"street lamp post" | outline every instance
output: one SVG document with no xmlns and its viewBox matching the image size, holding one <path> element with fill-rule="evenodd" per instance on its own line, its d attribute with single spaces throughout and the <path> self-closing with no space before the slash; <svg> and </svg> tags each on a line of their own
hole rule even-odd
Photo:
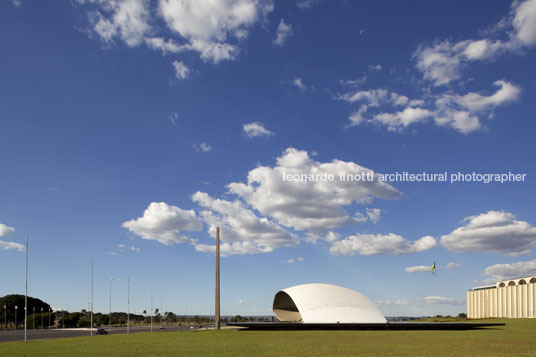
<svg viewBox="0 0 536 357">
<path fill-rule="evenodd" d="M 4 305 L 5 315 L 5 322 L 4 327 L 6 333 L 7 331 L 7 305 Z"/>
<path fill-rule="evenodd" d="M 18 307 L 19 306 L 15 305 L 15 331 L 17 328 L 17 313 Z"/>
<path fill-rule="evenodd" d="M 35 305 L 33 308 L 33 328 L 35 331 Z"/>
<path fill-rule="evenodd" d="M 44 326 L 43 321 L 43 307 L 41 307 L 41 321 L 42 319 L 41 329 L 43 329 L 43 324 Z"/>
<path fill-rule="evenodd" d="M 51 315 L 51 309 L 49 306 L 48 321 L 48 329 L 50 329 Z"/>
<path fill-rule="evenodd" d="M 111 331 L 111 313 L 112 295 L 112 282 L 114 279 L 112 276 L 110 279 L 110 286 L 109 303 L 109 331 Z"/>
</svg>

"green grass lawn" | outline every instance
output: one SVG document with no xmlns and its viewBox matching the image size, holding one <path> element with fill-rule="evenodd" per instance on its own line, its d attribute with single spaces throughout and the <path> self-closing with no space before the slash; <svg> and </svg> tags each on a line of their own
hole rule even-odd
<svg viewBox="0 0 536 357">
<path fill-rule="evenodd" d="M 6 343 L 0 343 L 0 356 L 47 355 L 91 355 L 95 356 L 128 355 L 174 355 L 195 356 L 199 355 L 230 356 L 245 356 L 258 355 L 267 356 L 378 355 L 396 355 L 427 356 L 434 355 L 457 356 L 513 355 L 536 356 L 536 319 L 524 320 L 486 320 L 486 322 L 505 322 L 507 326 L 480 330 L 460 331 L 241 331 L 233 330 L 211 331 L 149 333 L 59 339 L 54 340 Z"/>
</svg>

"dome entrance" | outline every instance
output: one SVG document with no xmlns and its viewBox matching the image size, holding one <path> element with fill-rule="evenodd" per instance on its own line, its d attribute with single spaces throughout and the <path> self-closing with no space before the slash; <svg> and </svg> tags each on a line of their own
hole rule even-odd
<svg viewBox="0 0 536 357">
<path fill-rule="evenodd" d="M 276 295 L 274 299 L 273 307 L 273 311 L 276 316 L 280 321 L 295 322 L 301 322 L 302 318 L 297 307 L 291 297 L 287 293 L 283 291 L 279 291 Z"/>
</svg>

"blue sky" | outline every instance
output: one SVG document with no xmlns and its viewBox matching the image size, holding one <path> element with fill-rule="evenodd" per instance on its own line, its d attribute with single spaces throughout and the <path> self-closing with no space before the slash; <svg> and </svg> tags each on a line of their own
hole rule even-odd
<svg viewBox="0 0 536 357">
<path fill-rule="evenodd" d="M 0 295 L 24 292 L 24 235 L 30 235 L 30 293 L 56 307 L 75 311 L 87 307 L 90 294 L 90 260 L 95 262 L 95 311 L 107 311 L 109 278 L 113 276 L 113 310 L 126 310 L 127 274 L 132 276 L 132 311 L 149 310 L 151 285 L 154 306 L 178 313 L 213 314 L 214 227 L 222 226 L 222 314 L 270 314 L 273 295 L 280 289 L 303 283 L 332 283 L 360 291 L 376 303 L 386 315 L 432 315 L 437 300 L 439 314 L 465 312 L 465 292 L 473 286 L 536 273 L 534 189 L 536 62 L 536 0 L 508 2 L 411 2 L 279 1 L 229 0 L 218 3 L 132 0 L 50 2 L 15 0 L 0 3 L 0 134 Z M 525 173 L 524 182 L 379 182 L 378 173 L 423 173 Z M 343 173 L 375 172 L 372 182 L 311 181 L 283 182 L 281 174 Z M 438 289 L 428 268 L 436 261 Z"/>
</svg>

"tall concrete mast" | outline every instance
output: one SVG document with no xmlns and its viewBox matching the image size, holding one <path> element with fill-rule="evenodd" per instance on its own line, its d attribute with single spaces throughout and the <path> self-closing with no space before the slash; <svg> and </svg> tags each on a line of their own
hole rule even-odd
<svg viewBox="0 0 536 357">
<path fill-rule="evenodd" d="M 216 276 L 215 299 L 215 329 L 218 330 L 220 329 L 220 229 L 221 228 L 217 227 L 216 234 Z"/>
</svg>

